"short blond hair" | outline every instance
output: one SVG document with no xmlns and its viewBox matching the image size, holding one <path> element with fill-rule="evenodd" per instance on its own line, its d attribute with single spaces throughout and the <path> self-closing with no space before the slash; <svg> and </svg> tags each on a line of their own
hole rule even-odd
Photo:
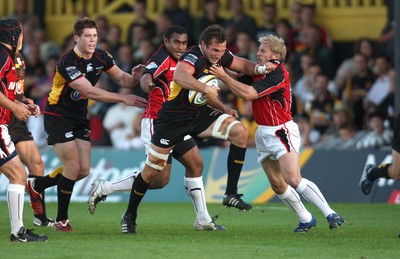
<svg viewBox="0 0 400 259">
<path fill-rule="evenodd" d="M 280 54 L 282 60 L 285 60 L 287 52 L 285 42 L 283 39 L 271 34 L 268 34 L 270 35 L 260 37 L 258 40 L 261 44 L 265 44 L 268 45 L 272 52 L 277 53 L 275 54 Z"/>
</svg>

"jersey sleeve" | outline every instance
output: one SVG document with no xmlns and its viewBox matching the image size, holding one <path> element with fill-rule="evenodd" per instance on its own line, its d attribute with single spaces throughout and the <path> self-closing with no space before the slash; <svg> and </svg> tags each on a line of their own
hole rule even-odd
<svg viewBox="0 0 400 259">
<path fill-rule="evenodd" d="M 67 58 L 62 59 L 57 62 L 56 67 L 57 72 L 65 79 L 67 83 L 69 83 L 83 76 L 82 69 L 81 65 L 75 62 L 75 60 L 67 57 Z"/>
<path fill-rule="evenodd" d="M 257 76 L 253 78 L 254 82 L 251 84 L 253 88 L 257 91 L 260 97 L 267 95 L 279 90 L 284 87 L 286 86 L 284 76 L 282 75 L 282 71 L 281 69 L 277 69 L 272 72 L 266 75 L 261 78 Z M 261 79 L 256 79 L 259 78 Z"/>
<path fill-rule="evenodd" d="M 234 57 L 233 53 L 231 51 L 227 50 L 226 50 L 224 54 L 221 58 L 220 65 L 224 67 L 230 67 L 231 63 L 232 64 Z"/>
<path fill-rule="evenodd" d="M 113 57 L 109 52 L 102 50 L 99 49 L 100 54 L 99 55 L 101 56 L 101 60 L 103 60 L 105 64 L 104 71 L 106 71 L 108 70 L 115 65 L 115 61 Z"/>
<path fill-rule="evenodd" d="M 169 68 L 169 55 L 165 53 L 163 52 L 165 51 L 159 51 L 156 53 L 149 59 L 143 72 L 143 74 L 150 73 L 153 77 L 154 79 L 157 78 L 161 77 Z"/>
</svg>

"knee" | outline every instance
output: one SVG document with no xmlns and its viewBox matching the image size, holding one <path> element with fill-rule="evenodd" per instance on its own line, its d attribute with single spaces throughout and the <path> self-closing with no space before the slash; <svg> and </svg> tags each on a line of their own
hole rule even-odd
<svg viewBox="0 0 400 259">
<path fill-rule="evenodd" d="M 296 175 L 290 175 L 286 177 L 285 178 L 286 183 L 290 185 L 292 187 L 296 189 L 298 186 L 301 180 L 301 178 Z"/>
<path fill-rule="evenodd" d="M 238 123 L 239 124 L 234 125 L 230 135 L 229 138 L 230 142 L 235 145 L 243 148 L 247 146 L 248 134 L 248 130 L 243 125 Z"/>
</svg>

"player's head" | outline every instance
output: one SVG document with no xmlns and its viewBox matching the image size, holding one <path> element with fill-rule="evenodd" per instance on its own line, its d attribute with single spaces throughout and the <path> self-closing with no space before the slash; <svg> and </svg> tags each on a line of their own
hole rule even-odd
<svg viewBox="0 0 400 259">
<path fill-rule="evenodd" d="M 286 56 L 286 48 L 284 40 L 276 36 L 270 34 L 270 35 L 260 37 L 259 39 L 260 45 L 257 54 L 257 61 L 259 65 L 263 65 L 270 60 L 273 59 L 285 60 Z"/>
<path fill-rule="evenodd" d="M 89 54 L 93 54 L 98 40 L 97 25 L 95 21 L 85 17 L 86 18 L 81 18 L 76 21 L 74 25 L 74 40 L 78 46 L 79 50 L 79 52 L 80 50 L 82 55 Z"/>
<path fill-rule="evenodd" d="M 174 26 L 169 27 L 164 34 L 164 41 L 163 39 L 164 44 L 170 55 L 176 59 L 179 59 L 186 50 L 187 49 L 188 35 L 186 30 L 182 26 L 176 25 L 172 25 Z"/>
<path fill-rule="evenodd" d="M 215 24 L 209 26 L 202 32 L 200 37 L 199 44 L 203 54 L 212 64 L 217 64 L 220 59 L 226 50 L 227 40 L 227 32 L 219 25 Z"/>
<path fill-rule="evenodd" d="M 18 50 L 22 49 L 22 42 L 23 38 L 22 29 L 21 23 L 14 19 L 2 19 L 4 20 L 0 20 L 0 42 L 6 44 L 10 46 L 13 52 L 15 52 Z"/>
</svg>

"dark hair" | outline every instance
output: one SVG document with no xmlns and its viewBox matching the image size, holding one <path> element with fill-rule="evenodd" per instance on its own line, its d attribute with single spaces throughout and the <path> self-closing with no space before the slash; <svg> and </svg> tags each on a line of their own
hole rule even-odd
<svg viewBox="0 0 400 259">
<path fill-rule="evenodd" d="M 15 52 L 18 44 L 19 37 L 22 32 L 22 28 L 21 23 L 14 19 L 3 19 L 5 20 L 0 20 L 0 42 L 11 45 L 13 52 Z"/>
<path fill-rule="evenodd" d="M 170 40 L 172 36 L 174 33 L 181 34 L 187 34 L 187 32 L 185 28 L 179 25 L 173 25 L 168 28 L 164 34 L 164 38 Z"/>
<path fill-rule="evenodd" d="M 354 47 L 353 52 L 355 53 L 360 52 L 361 46 L 362 43 L 364 42 L 368 42 L 371 46 L 371 47 L 374 52 L 374 44 L 371 39 L 370 39 L 366 37 L 362 37 L 360 38 L 354 43 Z"/>
<path fill-rule="evenodd" d="M 223 27 L 217 24 L 214 24 L 209 26 L 201 33 L 199 41 L 200 44 L 203 40 L 208 47 L 210 45 L 212 40 L 214 39 L 217 40 L 218 43 L 222 43 L 226 41 L 227 41 L 227 34 Z"/>
<path fill-rule="evenodd" d="M 89 28 L 95 28 L 97 31 L 97 25 L 95 21 L 90 19 L 86 17 L 85 17 L 77 20 L 74 25 L 74 35 L 81 36 L 83 32 L 84 29 Z"/>
</svg>

